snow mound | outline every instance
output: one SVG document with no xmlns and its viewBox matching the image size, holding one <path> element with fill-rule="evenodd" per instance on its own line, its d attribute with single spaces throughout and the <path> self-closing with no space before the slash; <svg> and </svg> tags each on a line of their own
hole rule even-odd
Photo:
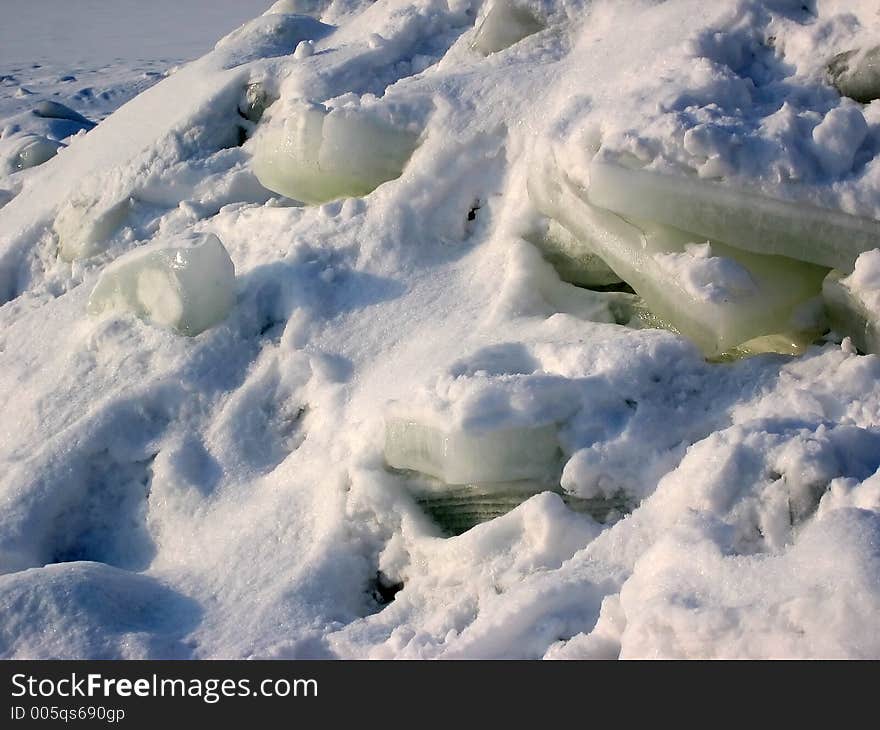
<svg viewBox="0 0 880 730">
<path fill-rule="evenodd" d="M 214 234 L 207 234 L 192 240 L 174 239 L 139 248 L 118 259 L 104 269 L 89 298 L 87 311 L 94 316 L 112 310 L 129 310 L 160 325 L 169 327 L 189 336 L 197 335 L 224 319 L 235 302 L 235 280 L 234 265 L 220 240 Z"/>
</svg>

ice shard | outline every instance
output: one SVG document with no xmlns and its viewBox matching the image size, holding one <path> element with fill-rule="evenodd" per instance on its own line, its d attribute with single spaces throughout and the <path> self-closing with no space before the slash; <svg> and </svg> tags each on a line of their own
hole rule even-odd
<svg viewBox="0 0 880 730">
<path fill-rule="evenodd" d="M 512 0 L 495 0 L 495 1 L 476 31 L 472 45 L 474 49 L 486 56 L 506 49 L 526 37 L 544 29 L 544 25 L 530 10 Z"/>
<path fill-rule="evenodd" d="M 492 483 L 532 479 L 551 479 L 557 470 L 561 453 L 555 424 L 484 431 L 472 431 L 453 428 L 448 429 L 401 417 L 389 417 L 386 422 L 385 443 L 385 460 L 393 468 L 415 471 L 435 477 L 448 484 Z"/>
<path fill-rule="evenodd" d="M 108 203 L 101 200 L 96 201 L 76 200 L 68 202 L 61 210 L 56 218 L 53 227 L 60 240 L 59 255 L 63 260 L 70 261 L 91 257 L 105 250 L 108 241 L 123 224 L 131 208 L 132 200 L 128 197 Z"/>
<path fill-rule="evenodd" d="M 307 204 L 318 204 L 341 198 L 362 196 L 371 192 L 382 183 L 399 177 L 417 144 L 419 136 L 408 130 L 396 127 L 366 111 L 350 109 L 336 109 L 329 111 L 322 106 L 301 104 L 278 126 L 269 126 L 256 135 L 253 168 L 258 179 L 268 189 Z"/>
<path fill-rule="evenodd" d="M 847 276 L 837 271 L 830 272 L 823 283 L 823 294 L 827 311 L 833 328 L 839 333 L 850 337 L 855 345 L 864 353 L 880 354 L 880 250 L 874 250 L 859 256 L 853 275 Z"/>
<path fill-rule="evenodd" d="M 829 80 L 842 96 L 848 97 L 858 102 L 866 104 L 880 98 L 880 45 L 866 50 L 852 50 L 839 54 L 832 59 L 827 68 Z"/>
</svg>

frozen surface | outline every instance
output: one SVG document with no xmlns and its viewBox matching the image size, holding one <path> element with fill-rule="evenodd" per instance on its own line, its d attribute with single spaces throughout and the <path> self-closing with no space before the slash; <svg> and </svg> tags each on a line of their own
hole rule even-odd
<svg viewBox="0 0 880 730">
<path fill-rule="evenodd" d="M 880 210 L 880 105 L 840 97 L 827 68 L 839 54 L 880 45 L 875 1 L 522 0 L 543 28 L 485 56 L 472 47 L 493 5 L 477 0 L 341 0 L 264 2 L 9 2 L 0 29 L 0 579 L 0 655 L 14 657 L 169 658 L 246 657 L 880 657 L 880 358 L 861 354 L 837 329 L 779 356 L 779 336 L 744 342 L 750 357 L 708 363 L 705 353 L 752 334 L 739 324 L 790 314 L 810 264 L 769 265 L 768 249 L 835 265 L 862 299 L 876 291 L 873 249 Z M 681 303 L 699 325 L 687 333 L 624 326 L 641 305 L 633 294 L 573 287 L 556 253 L 581 272 L 594 270 L 581 234 L 599 215 L 636 263 L 651 258 L 641 298 Z M 261 184 L 254 167 L 264 137 L 283 141 L 285 125 L 302 109 L 320 110 L 300 154 L 326 154 L 335 178 L 370 172 L 340 199 L 305 206 Z M 187 305 L 180 292 L 205 293 L 205 275 L 234 263 L 234 303 L 222 321 L 191 338 L 143 317 L 157 315 L 171 325 Z M 425 497 L 411 468 L 460 470 L 453 480 L 524 474 L 543 462 L 554 444 L 553 474 L 491 487 L 469 483 Z M 611 180 L 614 206 L 655 206 L 620 216 L 587 206 L 606 161 L 615 161 L 628 190 Z M 177 280 L 166 250 L 213 236 L 224 244 Z M 7 166 L 27 134 L 64 145 L 40 166 Z M 536 206 L 543 185 L 563 196 L 553 215 L 576 236 L 557 236 Z M 90 293 L 115 281 L 123 308 L 86 316 Z M 404 418 L 400 444 L 408 469 L 386 463 L 386 424 Z M 327 178 L 321 166 L 291 171 L 319 190 Z M 727 213 L 725 235 L 695 223 Z M 446 531 L 430 510 L 461 519 Z M 560 245 L 549 255 L 543 233 Z"/>
<path fill-rule="evenodd" d="M 206 234 L 195 239 L 162 241 L 133 251 L 115 261 L 104 269 L 89 298 L 87 311 L 95 316 L 112 310 L 129 310 L 156 323 L 191 336 L 197 335 L 225 318 L 235 301 L 235 268 L 221 241 L 214 234 Z"/>
</svg>

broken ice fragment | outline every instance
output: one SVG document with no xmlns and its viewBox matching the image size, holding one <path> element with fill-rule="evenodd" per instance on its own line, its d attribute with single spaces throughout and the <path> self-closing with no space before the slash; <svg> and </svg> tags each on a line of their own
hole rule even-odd
<svg viewBox="0 0 880 730">
<path fill-rule="evenodd" d="M 189 336 L 197 335 L 225 318 L 235 302 L 235 279 L 233 263 L 221 241 L 214 234 L 204 234 L 193 238 L 179 238 L 157 245 L 149 245 L 130 252 L 105 268 L 91 294 L 87 309 L 89 314 L 96 315 L 109 310 L 129 310 L 140 316 Z"/>
<path fill-rule="evenodd" d="M 545 233 L 531 236 L 527 239 L 541 251 L 544 257 L 556 270 L 562 281 L 589 288 L 600 288 L 619 284 L 622 280 L 587 244 L 576 237 L 556 221 L 551 219 Z"/>
<path fill-rule="evenodd" d="M 543 23 L 534 16 L 531 11 L 511 0 L 496 0 L 475 33 L 472 47 L 485 56 L 506 49 L 524 38 L 544 29 Z"/>
<path fill-rule="evenodd" d="M 319 105 L 299 105 L 280 127 L 268 127 L 256 136 L 253 169 L 260 182 L 268 189 L 304 203 L 319 204 L 341 198 L 362 196 L 371 192 L 382 183 L 399 177 L 416 146 L 418 138 L 416 134 L 394 126 L 365 111 L 348 109 L 329 110 Z"/>
<path fill-rule="evenodd" d="M 42 136 L 27 135 L 17 153 L 13 156 L 12 163 L 13 170 L 23 170 L 41 165 L 56 155 L 58 150 L 64 145 L 56 141 Z"/>
<path fill-rule="evenodd" d="M 130 211 L 132 202 L 128 197 L 114 203 L 107 205 L 102 201 L 85 201 L 77 200 L 68 202 L 60 211 L 53 226 L 60 240 L 59 256 L 66 262 L 89 257 L 105 250 L 108 239 L 119 229 Z"/>
<path fill-rule="evenodd" d="M 825 269 L 781 257 L 750 253 L 667 226 L 627 221 L 586 201 L 586 194 L 566 179 L 553 159 L 545 160 L 543 170 L 538 166 L 529 181 L 529 194 L 540 211 L 556 220 L 582 240 L 642 297 L 652 316 L 694 341 L 707 356 L 714 357 L 744 342 L 763 335 L 795 331 L 804 324 L 795 321 L 794 315 L 804 302 L 819 295 Z"/>
<path fill-rule="evenodd" d="M 319 17 L 326 9 L 329 4 L 330 0 L 277 0 L 263 15 L 282 14 L 294 14 L 309 15 L 313 17 Z"/>
<path fill-rule="evenodd" d="M 407 482 L 408 490 L 425 513 L 449 536 L 459 535 L 477 525 L 504 515 L 535 495 L 548 491 L 558 494 L 570 509 L 580 513 L 588 514 L 599 522 L 604 522 L 629 512 L 632 508 L 630 501 L 622 493 L 610 498 L 582 498 L 564 493 L 560 487 L 529 480 L 492 484 L 474 484 L 450 486 L 425 479 L 412 479 Z"/>
<path fill-rule="evenodd" d="M 640 169 L 633 169 L 597 159 L 591 165 L 588 198 L 593 205 L 629 218 L 654 221 L 760 254 L 773 254 L 850 272 L 858 255 L 877 246 L 880 241 L 880 221 L 856 216 L 807 204 L 776 199 L 711 182 Z"/>
<path fill-rule="evenodd" d="M 532 479 L 545 479 L 553 476 L 559 465 L 560 451 L 555 424 L 527 427 L 515 427 L 492 431 L 445 430 L 413 420 L 394 417 L 387 419 L 385 438 L 385 459 L 390 467 L 411 470 L 434 476 L 447 484 L 490 483 Z"/>
<path fill-rule="evenodd" d="M 41 102 L 35 107 L 34 114 L 39 117 L 51 119 L 62 119 L 76 122 L 84 127 L 90 129 L 96 126 L 96 123 L 88 119 L 74 110 L 58 102 L 46 100 Z"/>
<path fill-rule="evenodd" d="M 836 55 L 829 64 L 827 69 L 829 80 L 842 96 L 848 97 L 858 102 L 866 104 L 880 97 L 880 46 L 865 50 L 852 50 Z"/>
<path fill-rule="evenodd" d="M 267 107 L 276 101 L 277 97 L 271 95 L 262 83 L 256 82 L 247 85 L 244 97 L 239 105 L 239 113 L 251 122 L 258 123 L 261 119 Z"/>
<path fill-rule="evenodd" d="M 823 294 L 827 311 L 833 328 L 839 333 L 850 337 L 855 344 L 862 352 L 880 354 L 880 250 L 875 249 L 859 256 L 853 274 L 847 276 L 837 271 L 830 272 L 823 283 Z"/>
</svg>

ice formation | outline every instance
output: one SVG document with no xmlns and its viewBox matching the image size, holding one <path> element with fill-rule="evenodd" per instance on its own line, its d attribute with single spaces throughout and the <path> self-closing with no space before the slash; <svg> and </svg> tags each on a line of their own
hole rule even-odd
<svg viewBox="0 0 880 730">
<path fill-rule="evenodd" d="M 329 110 L 322 106 L 299 104 L 289 111 L 279 126 L 269 126 L 257 134 L 253 168 L 260 182 L 269 189 L 305 203 L 316 204 L 346 197 L 359 197 L 369 193 L 382 183 L 399 177 L 417 144 L 418 136 L 411 131 L 393 126 L 367 111 L 345 108 Z"/>
<path fill-rule="evenodd" d="M 169 327 L 185 335 L 195 336 L 223 320 L 235 303 L 235 275 L 233 263 L 221 241 L 213 233 L 189 239 L 174 239 L 138 248 L 109 265 L 103 271 L 89 298 L 88 313 L 97 315 L 109 310 L 129 310 L 160 325 Z"/>
<path fill-rule="evenodd" d="M 37 104 L 33 113 L 40 117 L 52 119 L 62 119 L 76 122 L 86 128 L 92 128 L 96 124 L 74 110 L 58 102 L 49 100 L 45 100 Z"/>
<path fill-rule="evenodd" d="M 715 356 L 761 335 L 792 332 L 812 327 L 814 323 L 797 321 L 798 309 L 811 298 L 819 295 L 825 269 L 780 257 L 750 253 L 664 225 L 623 219 L 586 201 L 586 195 L 570 182 L 549 158 L 542 167 L 536 164 L 529 182 L 529 192 L 537 208 L 573 232 L 585 248 L 592 250 L 641 296 L 653 315 L 695 341 L 707 355 Z M 593 179 L 590 198 L 597 182 Z"/>
<path fill-rule="evenodd" d="M 541 250 L 546 260 L 552 264 L 563 281 L 589 288 L 601 288 L 621 283 L 621 279 L 601 258 L 590 246 L 579 240 L 570 232 L 554 220 L 550 218 L 546 230 L 528 235 L 527 239 Z"/>
<path fill-rule="evenodd" d="M 874 249 L 861 255 L 857 260 L 853 274 L 846 276 L 837 271 L 830 272 L 823 283 L 823 293 L 833 328 L 843 335 L 851 337 L 855 345 L 864 352 L 869 353 L 880 354 L 880 249 Z"/>
<path fill-rule="evenodd" d="M 77 199 L 70 201 L 62 208 L 54 222 L 54 229 L 60 241 L 59 256 L 66 262 L 91 257 L 105 250 L 108 240 L 122 225 L 131 210 L 132 199 L 127 196 L 122 199 L 108 204 L 103 200 L 96 201 Z"/>
<path fill-rule="evenodd" d="M 756 253 L 777 255 L 849 272 L 859 254 L 875 247 L 880 236 L 880 221 L 816 207 L 812 205 L 771 198 L 705 180 L 665 174 L 643 169 L 634 169 L 596 158 L 591 166 L 588 198 L 593 204 L 624 216 L 673 226 Z"/>
<path fill-rule="evenodd" d="M 846 96 L 858 102 L 866 104 L 880 98 L 880 45 L 866 49 L 846 51 L 834 57 L 828 67 L 828 73 L 832 83 L 842 96 Z"/>
<path fill-rule="evenodd" d="M 254 123 L 258 123 L 261 119 L 267 107 L 271 105 L 276 100 L 265 87 L 264 85 L 258 82 L 248 84 L 246 89 L 244 98 L 239 106 L 239 111 L 245 118 Z"/>
<path fill-rule="evenodd" d="M 530 10 L 515 0 L 493 0 L 491 7 L 475 33 L 473 43 L 474 49 L 487 56 L 505 49 L 544 28 L 542 22 L 536 18 Z"/>
<path fill-rule="evenodd" d="M 559 464 L 560 452 L 556 424 L 485 431 L 453 429 L 449 430 L 410 419 L 391 417 L 386 422 L 384 454 L 386 461 L 392 468 L 412 470 L 433 476 L 448 484 L 493 483 L 532 479 L 544 479 L 553 475 Z"/>
</svg>

